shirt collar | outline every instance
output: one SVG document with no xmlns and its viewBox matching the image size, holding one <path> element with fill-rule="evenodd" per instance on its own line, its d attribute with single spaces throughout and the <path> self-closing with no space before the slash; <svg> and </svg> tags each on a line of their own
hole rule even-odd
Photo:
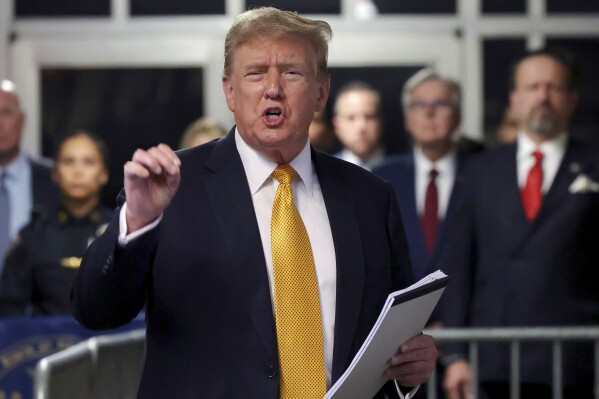
<svg viewBox="0 0 599 399">
<path fill-rule="evenodd" d="M 457 152 L 455 146 L 450 149 L 445 155 L 433 163 L 423 153 L 421 146 L 415 144 L 414 149 L 415 169 L 426 175 L 434 168 L 440 175 L 447 175 L 451 176 L 454 173 L 457 161 Z"/>
<path fill-rule="evenodd" d="M 540 150 L 545 156 L 559 155 L 564 153 L 566 147 L 568 134 L 564 132 L 549 140 L 545 141 L 538 145 L 526 134 L 522 130 L 517 137 L 517 160 L 519 161 L 528 157 L 536 150 Z"/>
<path fill-rule="evenodd" d="M 357 156 L 357 155 L 347 148 L 344 148 L 341 152 L 340 158 L 349 162 L 360 166 L 367 169 L 383 159 L 384 155 L 384 149 L 380 146 L 373 151 L 370 155 L 363 159 Z"/>
<path fill-rule="evenodd" d="M 261 153 L 250 146 L 242 139 L 236 128 L 235 135 L 236 146 L 241 158 L 248 181 L 252 196 L 256 193 L 271 176 L 278 164 L 274 162 Z M 297 172 L 301 180 L 312 195 L 314 179 L 310 144 L 308 139 L 306 139 L 306 144 L 299 154 L 289 163 Z"/>
<path fill-rule="evenodd" d="M 18 176 L 24 176 L 24 171 L 28 166 L 28 158 L 24 153 L 20 153 L 17 158 L 5 167 L 3 169 L 6 173 L 8 179 L 17 179 Z"/>
</svg>

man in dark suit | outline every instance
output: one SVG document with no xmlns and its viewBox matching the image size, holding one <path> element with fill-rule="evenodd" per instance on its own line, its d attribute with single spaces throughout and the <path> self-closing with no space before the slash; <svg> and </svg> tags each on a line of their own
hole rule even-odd
<svg viewBox="0 0 599 399">
<path fill-rule="evenodd" d="M 24 112 L 21 108 L 18 94 L 15 85 L 7 79 L 0 83 L 0 190 L 5 190 L 0 195 L 0 274 L 6 249 L 15 238 L 19 230 L 29 223 L 32 213 L 37 217 L 58 206 L 58 190 L 51 178 L 51 167 L 30 157 L 23 152 L 20 144 L 26 117 Z M 5 216 L 2 210 L 7 211 L 9 216 Z"/>
<path fill-rule="evenodd" d="M 360 168 L 311 149 L 307 131 L 314 114 L 325 106 L 329 91 L 329 79 L 326 70 L 327 42 L 331 34 L 329 24 L 271 8 L 259 8 L 239 15 L 226 37 L 223 87 L 228 106 L 234 114 L 236 125 L 225 138 L 175 154 L 166 144 L 137 152 L 124 168 L 126 200 L 104 234 L 91 245 L 83 261 L 72 295 L 75 318 L 90 328 L 109 328 L 129 322 L 146 305 L 147 351 L 139 393 L 141 398 L 279 398 L 323 398 L 326 389 L 341 376 L 371 329 L 388 294 L 412 281 L 407 244 L 392 188 Z M 398 342 L 398 353 L 389 360 L 384 395 L 411 397 L 424 391 L 417 387 L 428 379 L 434 366 L 436 351 L 432 337 L 420 334 L 403 343 Z M 279 226 L 281 189 L 287 193 L 285 204 L 293 207 L 302 227 L 288 235 L 308 237 L 307 245 L 289 247 L 295 253 L 310 251 L 310 260 L 299 262 L 280 261 Z M 316 273 L 313 283 L 296 283 L 294 295 L 280 296 L 280 282 L 293 274 Z M 303 319 L 286 318 L 278 311 L 311 288 L 316 296 L 289 309 Z M 290 346 L 283 326 L 291 323 L 302 332 Z M 303 329 L 318 325 L 314 340 L 304 339 Z M 288 359 L 302 367 L 294 373 Z M 280 174 L 294 171 L 287 181 Z M 315 300 L 320 309 L 311 314 Z"/>
<path fill-rule="evenodd" d="M 459 147 L 456 137 L 461 118 L 461 91 L 457 83 L 438 74 L 428 68 L 418 72 L 405 83 L 402 95 L 406 129 L 413 141 L 413 152 L 389 157 L 379 166 L 373 169 L 373 173 L 391 183 L 396 193 L 409 245 L 413 271 L 416 280 L 444 266 L 442 254 L 446 231 L 444 222 L 454 206 L 453 193 L 454 182 L 458 178 L 464 164 L 471 153 Z"/>
<path fill-rule="evenodd" d="M 511 108 L 523 123 L 516 142 L 490 151 L 468 165 L 462 185 L 456 187 L 460 200 L 460 207 L 450 222 L 452 229 L 447 273 L 452 276 L 452 283 L 445 293 L 442 313 L 447 327 L 552 326 L 597 325 L 599 321 L 599 292 L 597 288 L 599 251 L 596 239 L 599 235 L 599 150 L 569 137 L 568 126 L 578 99 L 574 69 L 570 58 L 561 52 L 545 49 L 527 54 L 514 66 L 510 98 Z M 552 369 L 551 344 L 523 343 L 521 347 L 520 377 L 522 397 L 551 398 Z M 565 397 L 592 398 L 593 352 L 590 345 L 569 343 L 563 349 L 563 380 Z M 479 376 L 483 395 L 487 397 L 507 397 L 509 390 L 509 349 L 504 344 L 481 344 Z M 471 369 L 463 357 L 465 346 L 448 344 L 443 350 L 449 365 L 446 371 L 445 385 L 450 398 L 468 397 L 471 383 Z"/>
<path fill-rule="evenodd" d="M 373 86 L 361 81 L 351 81 L 339 89 L 334 103 L 332 123 L 335 134 L 343 148 L 334 155 L 339 158 L 370 170 L 382 161 L 384 154 L 384 148 L 382 144 L 383 122 L 380 93 Z"/>
</svg>

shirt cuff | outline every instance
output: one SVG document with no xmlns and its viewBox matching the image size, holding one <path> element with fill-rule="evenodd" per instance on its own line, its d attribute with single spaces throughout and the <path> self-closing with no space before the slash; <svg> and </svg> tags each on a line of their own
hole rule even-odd
<svg viewBox="0 0 599 399">
<path fill-rule="evenodd" d="M 121 247 L 125 247 L 128 243 L 147 232 L 155 228 L 159 224 L 162 219 L 163 215 L 161 214 L 156 220 L 140 229 L 134 232 L 127 235 L 127 231 L 126 210 L 127 204 L 126 201 L 123 205 L 119 214 L 119 231 L 118 242 Z"/>
<path fill-rule="evenodd" d="M 414 388 L 409 392 L 405 395 L 401 392 L 400 388 L 396 380 L 394 380 L 394 383 L 397 390 L 398 394 L 401 399 L 413 399 L 418 390 L 420 386 L 418 386 Z"/>
</svg>

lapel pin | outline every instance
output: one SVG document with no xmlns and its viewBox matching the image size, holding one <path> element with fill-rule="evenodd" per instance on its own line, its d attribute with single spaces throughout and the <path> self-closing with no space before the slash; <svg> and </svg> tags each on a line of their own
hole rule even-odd
<svg viewBox="0 0 599 399">
<path fill-rule="evenodd" d="M 572 164 L 571 162 L 569 169 L 571 173 L 579 173 L 581 169 L 580 163 L 574 162 Z"/>
</svg>

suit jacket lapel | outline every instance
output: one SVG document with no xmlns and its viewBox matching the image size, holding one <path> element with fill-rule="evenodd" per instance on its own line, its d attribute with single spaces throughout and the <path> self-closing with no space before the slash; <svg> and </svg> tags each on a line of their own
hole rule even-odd
<svg viewBox="0 0 599 399">
<path fill-rule="evenodd" d="M 466 161 L 466 158 L 469 154 L 459 148 L 457 150 L 457 156 L 456 173 L 454 183 L 452 187 L 448 204 L 444 219 L 440 221 L 435 247 L 427 265 L 427 269 L 425 275 L 435 270 L 440 267 L 445 267 L 445 264 L 438 264 L 439 260 L 444 261 L 445 255 L 444 253 L 445 249 L 441 244 L 445 242 L 446 229 L 448 216 L 454 212 L 453 208 L 457 207 L 456 200 L 457 197 L 455 188 L 463 183 L 464 179 L 464 165 Z M 419 280 L 416 276 L 414 280 Z"/>
<path fill-rule="evenodd" d="M 406 163 L 407 166 L 405 170 L 400 170 L 401 173 L 406 175 L 400 177 L 401 181 L 398 186 L 405 189 L 405 193 L 398 193 L 397 197 L 397 201 L 401 204 L 400 209 L 404 209 L 407 211 L 401 214 L 404 225 L 406 230 L 410 229 L 413 233 L 407 235 L 411 245 L 410 249 L 415 251 L 411 255 L 414 278 L 417 280 L 425 276 L 430 264 L 431 258 L 425 249 L 424 238 L 416 202 L 416 173 L 414 156 L 411 152 Z"/>
<path fill-rule="evenodd" d="M 232 263 L 236 270 L 236 278 L 238 283 L 240 295 L 247 298 L 248 310 L 267 350 L 276 362 L 277 356 L 277 349 L 274 319 L 268 277 L 260 235 L 249 187 L 240 157 L 236 149 L 234 137 L 234 129 L 216 144 L 214 151 L 204 165 L 214 173 L 204 177 L 214 212 L 223 236 L 227 243 Z"/>
<path fill-rule="evenodd" d="M 559 205 L 564 195 L 567 195 L 569 187 L 579 172 L 583 173 L 587 166 L 587 160 L 581 157 L 580 145 L 569 140 L 568 146 L 558 170 L 549 190 L 544 197 L 537 217 L 531 222 L 526 234 L 521 243 L 520 248 L 525 244 L 527 240 L 535 231 L 539 229 L 551 214 L 555 212 L 555 208 Z"/>
<path fill-rule="evenodd" d="M 337 273 L 336 298 L 336 305 L 332 378 L 334 382 L 339 377 L 350 360 L 350 355 L 355 331 L 358 321 L 360 305 L 362 300 L 365 268 L 360 230 L 355 211 L 352 194 L 342 176 L 335 175 L 332 167 L 325 166 L 326 158 L 321 154 L 312 150 L 312 156 L 323 195 L 330 223 L 335 249 Z"/>
<path fill-rule="evenodd" d="M 579 173 L 584 173 L 588 165 L 588 160 L 581 156 L 580 148 L 578 143 L 574 143 L 570 141 L 554 180 L 549 190 L 543 199 L 542 205 L 536 220 L 543 221 L 548 215 L 552 213 L 554 208 L 560 203 L 562 197 L 567 194 L 570 185 Z"/>
<path fill-rule="evenodd" d="M 516 158 L 517 150 L 517 145 L 514 143 L 505 148 L 503 154 L 495 159 L 490 176 L 485 176 L 485 186 L 488 187 L 485 198 L 492 206 L 497 207 L 497 214 L 503 215 L 500 222 L 502 230 L 511 232 L 505 237 L 510 237 L 511 242 L 506 243 L 507 247 L 513 249 L 517 248 L 527 235 L 530 228 L 530 224 L 526 219 L 523 208 L 518 183 Z"/>
</svg>

